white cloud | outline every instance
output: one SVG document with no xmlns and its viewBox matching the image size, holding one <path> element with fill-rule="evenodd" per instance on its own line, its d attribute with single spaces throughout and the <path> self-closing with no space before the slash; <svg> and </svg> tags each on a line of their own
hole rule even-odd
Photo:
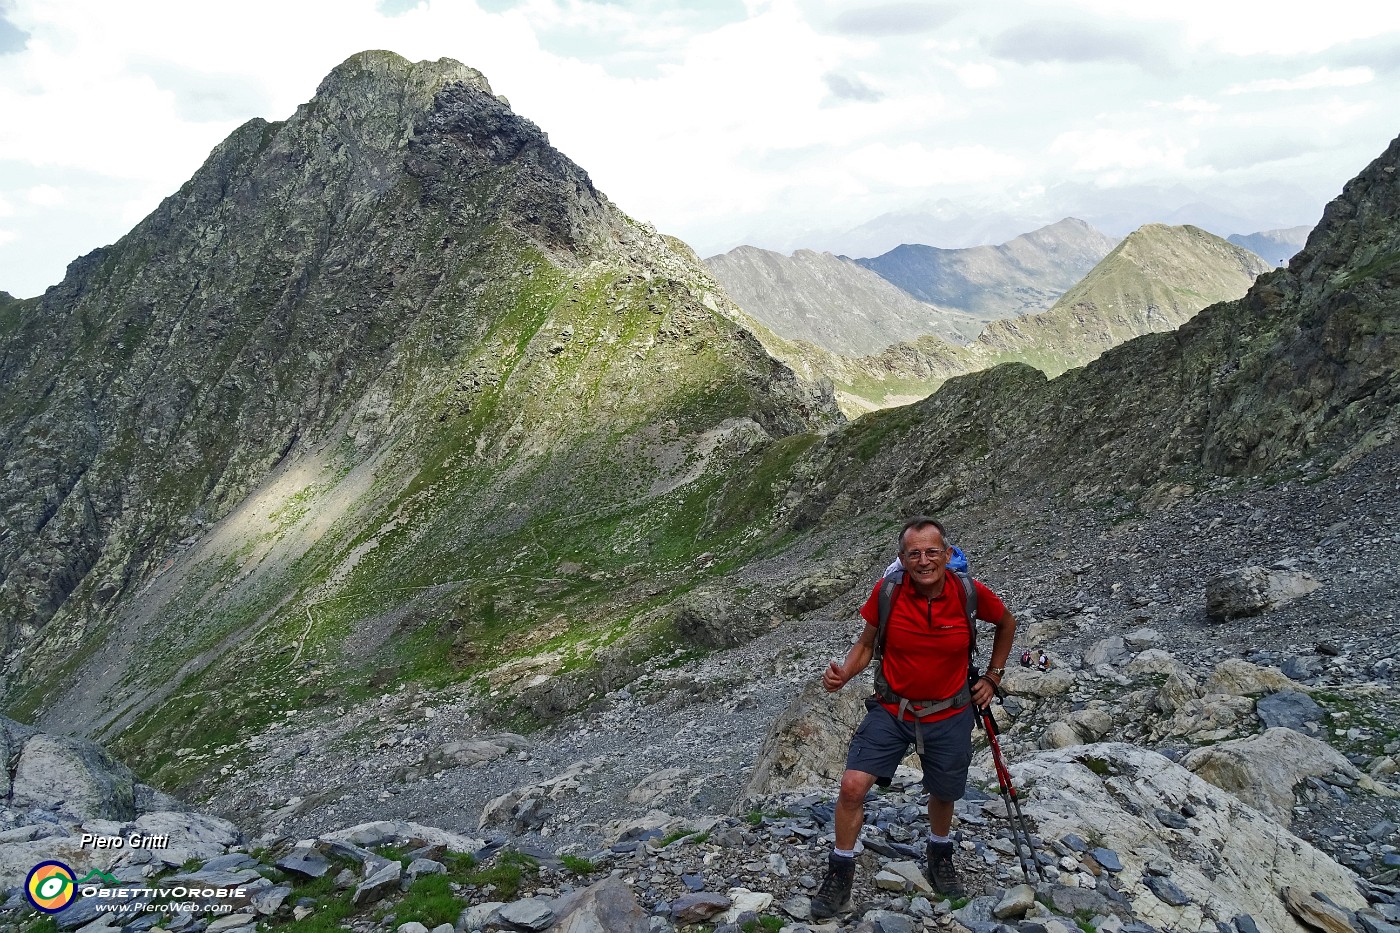
<svg viewBox="0 0 1400 933">
<path fill-rule="evenodd" d="M 1049 153 L 1067 159 L 1072 170 L 1093 173 L 1130 170 L 1179 171 L 1184 169 L 1189 146 L 1183 142 L 1151 129 L 1116 130 L 1111 128 L 1061 133 L 1050 146 Z"/>
<path fill-rule="evenodd" d="M 65 193 L 60 189 L 48 184 L 42 184 L 28 189 L 25 193 L 26 200 L 31 204 L 41 207 L 52 207 L 63 203 L 67 200 Z"/>
<path fill-rule="evenodd" d="M 987 63 L 971 63 L 954 67 L 954 72 L 965 87 L 972 89 L 983 89 L 995 87 L 1000 83 L 1000 73 L 996 67 Z"/>
<path fill-rule="evenodd" d="M 381 14 L 378 0 L 247 0 L 236 11 L 174 0 L 6 0 L 6 17 L 29 36 L 26 49 L 0 57 L 0 109 L 7 121 L 0 148 L 6 187 L 0 212 L 25 245 L 0 253 L 0 286 L 13 290 L 28 276 L 30 293 L 55 280 L 76 251 L 113 241 L 184 182 L 234 126 L 249 118 L 286 119 L 334 66 L 363 48 L 388 48 L 414 60 L 452 57 L 477 68 L 626 211 L 667 231 L 733 246 L 752 229 L 814 229 L 944 198 L 965 203 L 1026 204 L 1047 193 L 1123 179 L 1170 188 L 1235 171 L 1297 190 L 1335 191 L 1394 136 L 1393 106 L 1400 74 L 1364 57 L 1365 49 L 1400 46 L 1400 5 L 1374 8 L 1343 0 L 1319 8 L 1290 0 L 1123 5 L 1115 0 L 1011 0 L 993 5 L 887 2 L 874 13 L 858 0 L 747 0 L 741 5 L 689 4 L 674 0 L 523 0 L 491 13 L 472 0 L 426 0 Z M 1313 140 L 1319 125 L 1330 131 L 1304 158 L 1286 158 L 1288 140 Z M 56 244 L 42 263 L 19 251 L 44 240 Z M 1045 44 L 1046 35 L 1076 37 L 1075 48 Z M 1157 71 L 1148 73 L 1133 55 L 1149 51 Z M 79 230 L 66 240 L 49 234 L 60 223 Z"/>
<path fill-rule="evenodd" d="M 1371 69 L 1364 67 L 1356 67 L 1335 71 L 1325 67 L 1293 79 L 1265 79 L 1234 85 L 1226 89 L 1225 93 L 1231 95 L 1262 92 L 1295 91 L 1323 88 L 1350 87 L 1370 83 L 1375 76 Z"/>
<path fill-rule="evenodd" d="M 18 235 L 12 231 L 4 229 L 0 229 L 0 245 L 8 244 L 18 239 Z"/>
<path fill-rule="evenodd" d="M 1106 19 L 1129 20 L 1179 27 L 1186 41 L 1193 47 L 1207 46 L 1230 56 L 1287 56 L 1312 54 L 1345 42 L 1374 37 L 1400 30 L 1400 7 L 1367 0 L 1330 0 L 1326 3 L 1303 0 L 1175 0 L 1171 3 L 1123 3 L 1119 0 L 1080 0 L 1072 5 Z"/>
<path fill-rule="evenodd" d="M 1219 113 L 1222 108 L 1220 104 L 1191 95 L 1165 104 L 1153 105 L 1187 113 L 1198 114 Z"/>
<path fill-rule="evenodd" d="M 897 187 L 918 188 L 934 185 L 955 185 L 994 180 L 1008 185 L 1023 173 L 1024 167 L 1021 159 L 983 146 L 929 148 L 919 143 L 911 142 L 892 146 L 881 142 L 862 147 L 847 155 L 845 162 L 850 172 Z"/>
</svg>

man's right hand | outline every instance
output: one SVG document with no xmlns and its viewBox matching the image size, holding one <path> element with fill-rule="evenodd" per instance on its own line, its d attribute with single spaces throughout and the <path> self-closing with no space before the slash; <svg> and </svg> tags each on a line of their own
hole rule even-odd
<svg viewBox="0 0 1400 933">
<path fill-rule="evenodd" d="M 842 688 L 847 681 L 843 668 L 840 662 L 832 660 L 822 676 L 822 682 L 825 689 L 829 692 L 833 692 Z"/>
</svg>

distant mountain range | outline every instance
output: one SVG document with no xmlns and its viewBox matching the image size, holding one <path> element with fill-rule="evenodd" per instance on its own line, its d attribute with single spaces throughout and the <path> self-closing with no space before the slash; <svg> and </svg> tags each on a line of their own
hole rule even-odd
<svg viewBox="0 0 1400 933">
<path fill-rule="evenodd" d="M 1270 263 L 1251 252 L 1194 226 L 1149 224 L 1132 233 L 1048 311 L 1012 320 L 991 323 L 969 350 L 987 366 L 1012 360 L 1025 362 L 1052 376 L 1086 363 L 1112 347 L 1143 334 L 1173 330 L 1208 305 L 1241 297 L 1257 277 L 1273 268 Z"/>
<path fill-rule="evenodd" d="M 705 261 L 711 271 L 734 301 L 782 338 L 808 341 L 831 352 L 849 355 L 873 354 L 892 344 L 935 333 L 965 344 L 975 338 L 992 318 L 953 308 L 943 308 L 921 301 L 852 259 L 802 249 L 789 256 L 745 245 Z"/>
<path fill-rule="evenodd" d="M 1077 282 L 1114 247 L 1114 241 L 1083 222 L 1069 218 L 998 245 L 950 249 L 908 244 L 872 259 L 855 259 L 801 249 L 790 256 L 746 246 L 706 260 L 707 266 L 731 297 L 769 330 L 787 340 L 806 341 L 833 353 L 852 356 L 878 353 L 886 347 L 932 334 L 961 345 L 975 339 L 989 321 L 1049 308 L 1057 297 Z"/>
<path fill-rule="evenodd" d="M 1116 241 L 1080 220 L 1068 218 L 994 246 L 979 246 L 962 249 L 946 249 L 910 243 L 874 258 L 857 260 L 860 265 L 872 270 L 921 301 L 994 318 L 1011 317 L 1046 309 L 1109 253 Z"/>
<path fill-rule="evenodd" d="M 1109 348 L 1144 334 L 1174 329 L 1210 303 L 1238 298 L 1270 264 L 1248 251 L 1195 227 L 1150 224 L 1129 235 L 1045 312 L 991 322 L 975 342 L 958 347 L 932 333 L 886 347 L 873 354 L 843 354 L 799 341 L 779 341 L 763 328 L 754 328 L 769 350 L 807 378 L 831 378 L 839 400 L 848 415 L 908 403 L 933 392 L 946 379 L 1008 361 L 1025 362 L 1052 376 L 1089 362 Z"/>
<path fill-rule="evenodd" d="M 1274 265 L 1284 265 L 1303 248 L 1313 227 L 1304 225 L 1282 229 L 1266 231 L 1245 235 L 1233 234 L 1228 237 L 1229 242 L 1242 247 L 1262 257 Z"/>
<path fill-rule="evenodd" d="M 800 248 L 860 258 L 878 256 L 904 244 L 924 244 L 953 249 L 1000 243 L 1069 215 L 1082 220 L 1111 237 L 1120 238 L 1147 223 L 1196 226 L 1223 237 L 1314 223 L 1323 202 L 1313 193 L 1297 186 L 1263 182 L 1210 189 L 1184 185 L 1131 185 L 1108 188 L 1070 183 L 1059 184 L 1031 199 L 945 198 L 904 205 L 873 217 L 855 218 L 824 228 L 795 228 L 759 223 L 737 240 L 706 243 L 706 254 L 724 252 L 741 242 L 788 254 Z"/>
</svg>

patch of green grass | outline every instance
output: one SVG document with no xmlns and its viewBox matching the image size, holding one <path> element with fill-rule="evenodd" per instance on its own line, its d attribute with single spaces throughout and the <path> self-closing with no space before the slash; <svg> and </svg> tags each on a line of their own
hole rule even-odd
<svg viewBox="0 0 1400 933">
<path fill-rule="evenodd" d="M 759 933 L 763 931 L 767 933 L 776 933 L 783 928 L 784 924 L 783 920 L 776 916 L 767 915 L 747 921 L 740 926 L 743 933 Z"/>
<path fill-rule="evenodd" d="M 333 897 L 320 897 L 311 914 L 301 920 L 293 920 L 284 924 L 278 924 L 272 920 L 265 921 L 265 929 L 274 929 L 282 933 L 344 933 L 343 923 L 356 912 L 352 902 L 353 892 L 348 890 Z M 309 896 L 299 892 L 297 896 Z"/>
<path fill-rule="evenodd" d="M 598 870 L 598 867 L 589 859 L 569 854 L 565 854 L 561 856 L 561 861 L 565 869 L 577 875 L 588 875 Z"/>
<path fill-rule="evenodd" d="M 41 915 L 22 922 L 19 929 L 24 933 L 58 933 L 57 917 L 51 915 Z"/>
<path fill-rule="evenodd" d="M 511 851 L 505 851 L 498 854 L 493 863 L 468 873 L 464 880 L 468 883 L 483 887 L 489 885 L 494 887 L 493 896 L 506 901 L 514 899 L 527 881 L 533 883 L 538 876 L 539 864 L 537 860 L 529 856 Z"/>
<path fill-rule="evenodd" d="M 398 924 L 416 921 L 431 929 L 445 923 L 453 923 L 467 905 L 466 901 L 452 893 L 450 877 L 443 874 L 424 875 L 416 879 L 400 901 L 391 908 L 386 908 L 385 913 L 392 909 Z"/>
<path fill-rule="evenodd" d="M 660 842 L 660 846 L 664 847 L 672 843 L 691 836 L 696 835 L 696 830 L 688 828 L 682 828 L 674 831 L 664 837 Z"/>
<path fill-rule="evenodd" d="M 1349 288 L 1362 281 L 1388 271 L 1394 266 L 1400 263 L 1400 251 L 1383 254 L 1368 264 L 1345 274 L 1339 284 L 1339 288 Z"/>
<path fill-rule="evenodd" d="M 1400 737 L 1400 729 L 1393 711 L 1364 705 L 1360 700 L 1335 691 L 1318 690 L 1312 693 L 1312 697 L 1324 710 L 1324 720 L 1327 730 L 1326 741 L 1340 751 L 1373 755 L 1378 753 L 1377 749 Z M 1362 729 L 1362 737 L 1352 740 L 1345 733 L 1351 728 Z"/>
</svg>

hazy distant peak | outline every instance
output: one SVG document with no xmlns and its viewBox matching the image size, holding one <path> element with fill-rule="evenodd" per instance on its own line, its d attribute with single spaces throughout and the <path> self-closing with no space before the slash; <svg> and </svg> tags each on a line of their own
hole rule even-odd
<svg viewBox="0 0 1400 933">
<path fill-rule="evenodd" d="M 1276 265 L 1284 265 L 1303 248 L 1313 228 L 1308 226 L 1297 226 L 1288 228 L 1275 229 L 1248 234 L 1233 234 L 1228 237 L 1228 241 L 1251 251 Z"/>
</svg>

